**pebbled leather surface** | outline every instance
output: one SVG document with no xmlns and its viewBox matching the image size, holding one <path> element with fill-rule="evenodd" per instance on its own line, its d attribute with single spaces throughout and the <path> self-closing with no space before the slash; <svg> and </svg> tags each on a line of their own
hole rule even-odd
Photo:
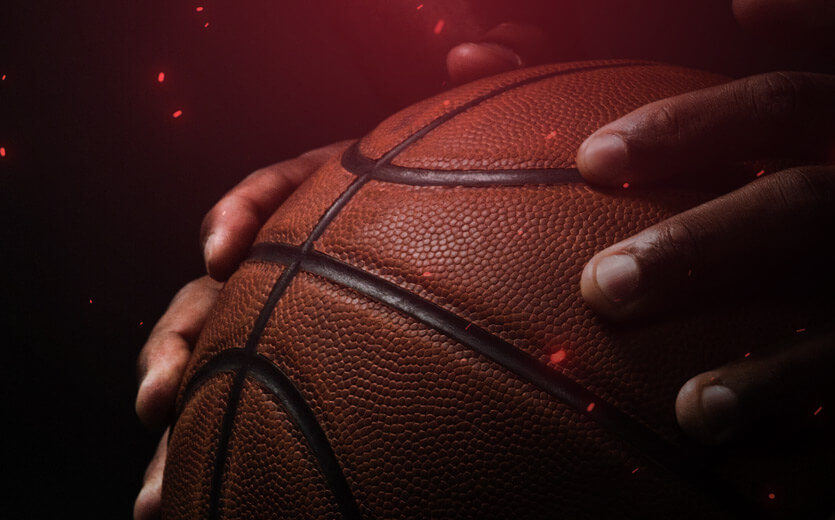
<svg viewBox="0 0 835 520">
<path fill-rule="evenodd" d="M 726 518 L 714 503 L 644 457 L 582 411 L 572 409 L 502 367 L 407 316 L 330 281 L 302 271 L 296 274 L 272 311 L 256 349 L 293 382 L 315 414 L 334 451 L 363 518 Z M 631 327 L 615 327 L 598 320 L 578 296 L 581 267 L 598 250 L 649 225 L 707 199 L 709 195 L 674 191 L 596 190 L 584 184 L 467 187 L 402 185 L 370 180 L 350 199 L 314 244 L 315 250 L 396 284 L 452 312 L 571 377 L 681 449 L 682 453 L 699 454 L 680 437 L 672 407 L 678 387 L 696 372 L 757 353 L 811 321 L 813 306 L 778 294 L 732 294 L 696 302 L 687 312 Z M 417 104 L 388 119 L 359 143 L 360 153 L 377 160 L 406 139 L 414 139 L 391 162 L 405 168 L 464 169 L 570 168 L 576 147 L 595 128 L 651 100 L 718 83 L 717 76 L 672 67 L 618 62 L 591 62 L 538 67 L 483 80 Z M 297 423 L 256 382 L 246 381 L 233 424 L 220 492 L 220 518 L 341 518 Z M 778 439 L 771 444 L 736 446 L 710 462 L 768 518 L 796 518 L 818 506 L 835 467 L 832 448 L 816 442 L 786 448 Z M 206 518 L 207 480 L 215 469 L 210 453 L 229 399 L 228 376 L 217 376 L 193 393 L 173 431 L 164 484 L 164 518 Z M 230 279 L 199 341 L 184 381 L 220 351 L 242 347 L 283 266 L 250 260 Z M 255 242 L 301 245 L 327 209 L 357 177 L 334 158 L 319 170 L 268 221 Z M 422 128 L 469 103 L 470 107 L 416 139 Z M 768 501 L 767 492 L 778 488 L 781 501 Z M 503 89 L 502 93 L 472 105 L 472 100 Z M 566 357 L 555 364 L 550 356 L 562 350 Z M 528 81 L 522 87 L 506 90 L 515 81 Z"/>
</svg>

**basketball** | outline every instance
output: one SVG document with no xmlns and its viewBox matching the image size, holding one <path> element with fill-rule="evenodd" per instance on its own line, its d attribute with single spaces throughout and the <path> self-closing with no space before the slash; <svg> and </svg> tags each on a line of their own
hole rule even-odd
<svg viewBox="0 0 835 520">
<path fill-rule="evenodd" d="M 831 431 L 808 435 L 802 444 L 779 437 L 708 452 L 686 439 L 676 423 L 674 402 L 681 385 L 698 373 L 757 355 L 832 309 L 780 294 L 741 294 L 696 302 L 688 309 L 629 325 L 607 323 L 588 308 L 579 293 L 582 267 L 601 249 L 718 194 L 671 187 L 600 189 L 585 183 L 573 164 L 577 148 L 596 129 L 649 102 L 722 83 L 726 77 L 651 62 L 610 60 L 540 66 L 480 80 L 418 103 L 394 115 L 319 169 L 272 215 L 259 234 L 249 256 L 224 287 L 188 365 L 178 399 L 163 482 L 164 519 L 401 519 L 806 518 L 823 509 L 834 483 Z"/>
</svg>

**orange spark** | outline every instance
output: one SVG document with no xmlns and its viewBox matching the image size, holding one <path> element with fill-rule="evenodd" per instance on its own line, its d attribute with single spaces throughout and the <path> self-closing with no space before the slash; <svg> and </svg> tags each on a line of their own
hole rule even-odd
<svg viewBox="0 0 835 520">
<path fill-rule="evenodd" d="M 626 182 L 621 186 L 625 189 L 628 189 L 630 186 L 631 185 L 627 182 Z"/>
<path fill-rule="evenodd" d="M 160 71 L 157 77 L 157 81 L 160 83 L 163 83 L 165 79 L 165 73 Z"/>
<path fill-rule="evenodd" d="M 6 157 L 6 151 L 5 147 L 0 147 L 0 157 Z"/>
<path fill-rule="evenodd" d="M 592 402 L 588 404 L 587 409 L 586 407 L 587 412 L 592 412 L 595 407 L 595 403 L 593 402 Z"/>
<path fill-rule="evenodd" d="M 204 28 L 208 28 L 209 26 L 209 22 L 207 22 L 204 24 Z"/>
<path fill-rule="evenodd" d="M 564 349 L 559 349 L 561 350 L 556 351 L 551 354 L 549 359 L 549 363 L 554 364 L 558 364 L 564 360 L 565 360 L 567 354 Z"/>
<path fill-rule="evenodd" d="M 760 177 L 765 174 L 765 170 L 760 170 L 756 175 L 756 177 Z"/>
<path fill-rule="evenodd" d="M 183 115 L 183 111 L 181 110 L 176 110 L 172 115 L 172 117 L 176 119 L 177 118 L 181 117 Z"/>
</svg>

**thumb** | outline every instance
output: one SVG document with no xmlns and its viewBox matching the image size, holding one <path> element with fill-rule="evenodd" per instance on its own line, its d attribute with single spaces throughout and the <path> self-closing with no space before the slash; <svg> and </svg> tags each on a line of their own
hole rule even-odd
<svg viewBox="0 0 835 520">
<path fill-rule="evenodd" d="M 532 25 L 517 23 L 503 23 L 485 33 L 480 42 L 469 42 L 460 44 L 450 50 L 447 56 L 447 70 L 453 83 L 460 84 L 514 69 L 546 62 L 550 55 L 549 40 L 544 30 Z"/>
</svg>

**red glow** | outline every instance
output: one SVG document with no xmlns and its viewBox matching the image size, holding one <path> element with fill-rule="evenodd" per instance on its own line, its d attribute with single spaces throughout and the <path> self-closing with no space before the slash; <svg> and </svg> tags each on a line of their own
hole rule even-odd
<svg viewBox="0 0 835 520">
<path fill-rule="evenodd" d="M 423 277 L 429 277 L 433 274 L 432 273 L 427 271 L 422 274 Z"/>
<path fill-rule="evenodd" d="M 91 299 L 89 299 L 89 303 L 92 304 L 93 302 L 93 300 Z"/>
<path fill-rule="evenodd" d="M 0 157 L 6 157 L 6 151 L 5 147 L 0 147 Z"/>
<path fill-rule="evenodd" d="M 588 413 L 589 412 L 592 412 L 595 407 L 595 403 L 594 402 L 590 402 L 586 409 Z"/>
<path fill-rule="evenodd" d="M 472 324 L 473 323 L 468 323 L 464 330 L 467 331 L 470 327 Z"/>
<path fill-rule="evenodd" d="M 445 20 L 443 19 L 439 19 L 441 20 L 438 20 L 434 28 L 434 34 L 440 34 L 445 24 Z"/>
<path fill-rule="evenodd" d="M 164 72 L 160 72 L 157 77 L 157 81 L 160 83 L 163 83 L 165 79 L 165 74 Z"/>
<path fill-rule="evenodd" d="M 139 326 L 143 326 L 144 322 L 145 321 L 141 321 L 140 323 L 139 321 Z"/>
<path fill-rule="evenodd" d="M 624 184 L 622 185 L 624 189 L 628 189 L 630 186 L 631 185 L 627 182 L 624 182 L 626 183 L 622 183 Z"/>
<path fill-rule="evenodd" d="M 557 132 L 556 131 L 552 131 L 546 135 L 545 138 L 546 140 L 550 140 L 555 138 L 557 134 Z"/>
<path fill-rule="evenodd" d="M 819 406 L 812 415 L 817 416 L 822 410 L 822 406 Z"/>
<path fill-rule="evenodd" d="M 776 495 L 773 493 L 769 493 L 768 496 L 768 498 L 772 500 L 776 498 Z"/>
<path fill-rule="evenodd" d="M 418 10 L 422 9 L 424 5 L 423 4 L 419 4 L 416 8 L 416 10 Z"/>
<path fill-rule="evenodd" d="M 204 24 L 204 28 L 208 28 L 209 26 L 209 22 L 207 22 Z"/>
<path fill-rule="evenodd" d="M 639 467 L 636 467 L 632 472 L 632 474 L 634 474 L 638 472 L 639 471 Z"/>
<path fill-rule="evenodd" d="M 195 8 L 196 12 L 201 12 L 205 9 L 201 6 L 199 6 Z"/>
<path fill-rule="evenodd" d="M 763 170 L 759 171 L 756 175 L 756 177 L 760 177 L 765 174 L 765 170 Z"/>
<path fill-rule="evenodd" d="M 183 111 L 181 110 L 176 110 L 172 115 L 172 117 L 176 119 L 177 118 L 181 117 L 183 115 Z"/>
<path fill-rule="evenodd" d="M 450 104 L 451 103 L 449 99 L 445 99 L 443 102 L 443 105 L 446 107 L 448 107 Z"/>
<path fill-rule="evenodd" d="M 751 353 L 749 352 L 748 352 L 743 356 L 746 358 L 750 357 Z"/>
<path fill-rule="evenodd" d="M 567 354 L 564 349 L 561 349 L 555 352 L 550 355 L 549 362 L 552 364 L 558 364 L 564 360 L 565 360 Z"/>
<path fill-rule="evenodd" d="M 800 329 L 796 329 L 797 334 L 798 333 L 801 333 L 806 331 L 806 328 L 798 328 Z"/>
<path fill-rule="evenodd" d="M 517 232 L 517 233 L 519 236 L 523 235 L 523 230 L 521 229 L 520 228 Z"/>
<path fill-rule="evenodd" d="M 0 80 L 5 81 L 7 77 L 6 73 L 5 75 L 4 73 L 1 77 L 0 75 Z"/>
</svg>

